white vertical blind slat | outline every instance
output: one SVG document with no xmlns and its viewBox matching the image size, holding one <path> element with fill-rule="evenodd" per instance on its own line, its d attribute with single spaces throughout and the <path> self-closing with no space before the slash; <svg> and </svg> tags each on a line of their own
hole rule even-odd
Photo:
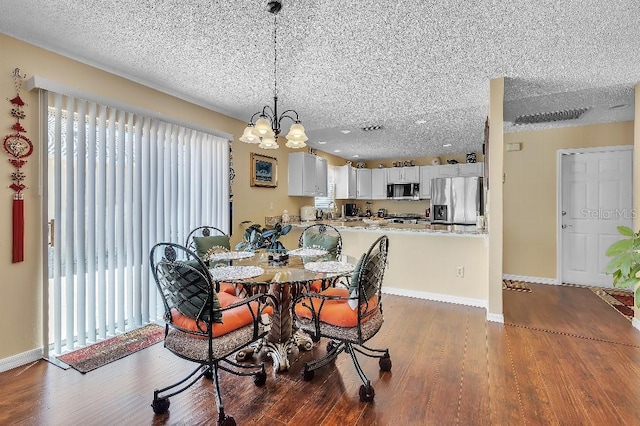
<svg viewBox="0 0 640 426">
<path fill-rule="evenodd" d="M 96 135 L 96 111 L 97 107 L 95 103 L 90 102 L 88 105 L 87 134 L 87 153 L 86 206 L 87 258 L 87 338 L 91 343 L 96 341 L 97 316 L 96 305 L 96 222 L 96 160 L 97 156 Z"/>
<path fill-rule="evenodd" d="M 109 108 L 107 128 L 107 142 L 108 146 L 107 163 L 107 217 L 106 228 L 108 267 L 107 296 L 107 330 L 110 335 L 115 335 L 116 329 L 116 300 L 117 268 L 116 245 L 116 191 L 117 187 L 116 182 L 116 161 L 117 153 L 116 124 L 116 109 Z"/>
<path fill-rule="evenodd" d="M 118 110 L 116 121 L 116 178 L 115 182 L 116 202 L 116 249 L 115 253 L 117 265 L 116 305 L 117 309 L 116 315 L 117 325 L 116 332 L 123 332 L 126 330 L 125 317 L 125 274 L 126 263 L 125 222 L 126 219 L 125 198 L 126 187 L 125 182 L 125 164 L 126 142 L 125 131 L 127 118 L 125 112 Z"/>
<path fill-rule="evenodd" d="M 54 304 L 53 308 L 54 324 L 54 349 L 55 353 L 61 353 L 62 349 L 62 316 L 63 312 L 62 303 L 62 238 L 62 196 L 62 99 L 61 95 L 56 93 L 53 97 L 55 111 L 54 124 L 54 162 L 53 166 L 54 174 L 53 191 L 50 191 L 54 198 L 54 235 L 58 234 L 58 241 L 54 243 L 53 256 L 53 292 Z"/>
<path fill-rule="evenodd" d="M 75 190 L 75 194 L 77 201 L 74 220 L 76 228 L 75 239 L 75 243 L 77 254 L 74 258 L 77 266 L 77 295 L 76 299 L 77 329 L 77 344 L 80 346 L 85 346 L 87 337 L 86 324 L 86 284 L 86 262 L 87 254 L 85 245 L 86 237 L 86 203 L 85 198 L 86 178 L 86 102 L 82 100 L 78 100 L 77 105 L 77 141 L 76 145 L 77 149 L 76 161 L 67 166 L 73 167 L 73 164 L 77 164 L 77 170 Z"/>
<path fill-rule="evenodd" d="M 131 166 L 133 170 L 131 202 L 133 206 L 133 213 L 130 232 L 132 237 L 132 245 L 133 255 L 131 265 L 134 270 L 132 278 L 133 308 L 133 318 L 135 327 L 143 324 L 142 313 L 142 283 L 143 278 L 141 265 L 143 265 L 142 243 L 143 233 L 143 225 L 141 204 L 143 191 L 141 190 L 142 182 L 142 165 L 143 161 L 141 149 L 142 143 L 142 117 L 136 115 L 134 123 L 135 131 L 132 147 L 133 154 L 131 156 L 132 162 Z"/>
<path fill-rule="evenodd" d="M 66 254 L 65 259 L 65 292 L 66 314 L 66 346 L 67 350 L 74 350 L 75 321 L 74 308 L 75 282 L 74 260 L 75 262 L 74 227 L 74 213 L 75 209 L 74 190 L 75 185 L 74 172 L 75 157 L 74 146 L 74 126 L 73 113 L 69 112 L 75 110 L 75 103 L 73 98 L 66 98 L 66 110 L 68 114 L 64 131 L 66 143 L 64 147 L 65 152 L 64 175 L 65 180 L 64 185 L 65 198 L 64 225 L 64 241 Z"/>
<path fill-rule="evenodd" d="M 125 296 L 126 308 L 127 329 L 135 328 L 134 305 L 134 266 L 133 262 L 134 252 L 133 246 L 134 224 L 133 218 L 134 214 L 133 193 L 134 142 L 133 141 L 135 129 L 134 128 L 134 117 L 131 113 L 127 115 L 127 130 L 125 135 L 126 139 L 125 166 L 125 187 L 124 196 L 125 204 L 124 233 L 126 245 L 126 280 L 125 282 L 126 292 Z"/>
<path fill-rule="evenodd" d="M 99 107 L 98 136 L 97 149 L 98 147 L 97 168 L 98 183 L 96 191 L 97 197 L 97 218 L 98 226 L 96 230 L 97 261 L 98 291 L 98 337 L 104 339 L 107 333 L 107 308 L 106 304 L 107 298 L 107 272 L 108 264 L 106 256 L 107 256 L 107 191 L 107 109 L 104 105 Z"/>
</svg>

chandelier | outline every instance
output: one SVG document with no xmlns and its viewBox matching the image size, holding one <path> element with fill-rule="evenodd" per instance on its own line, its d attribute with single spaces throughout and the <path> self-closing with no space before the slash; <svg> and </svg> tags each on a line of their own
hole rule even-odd
<svg viewBox="0 0 640 426">
<path fill-rule="evenodd" d="M 246 143 L 259 144 L 259 147 L 265 149 L 278 149 L 277 137 L 281 132 L 281 123 L 283 119 L 287 118 L 293 121 L 286 138 L 287 139 L 286 146 L 289 148 L 305 148 L 308 138 L 303 127 L 296 111 L 292 110 L 287 110 L 278 115 L 277 68 L 277 15 L 282 7 L 281 1 L 269 1 L 267 5 L 268 12 L 274 15 L 274 88 L 273 107 L 267 105 L 253 115 L 239 140 Z M 254 123 L 257 116 L 259 118 Z"/>
</svg>

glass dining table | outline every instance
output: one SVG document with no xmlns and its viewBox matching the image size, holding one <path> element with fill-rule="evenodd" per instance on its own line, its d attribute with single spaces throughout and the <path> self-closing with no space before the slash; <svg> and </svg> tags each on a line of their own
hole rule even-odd
<svg viewBox="0 0 640 426">
<path fill-rule="evenodd" d="M 350 277 L 358 259 L 347 255 L 333 255 L 321 248 L 302 248 L 287 251 L 274 251 L 260 250 L 255 252 L 245 251 L 234 251 L 215 253 L 209 259 L 209 270 L 214 281 L 218 283 L 228 283 L 234 286 L 237 294 L 254 294 L 267 292 L 275 296 L 279 303 L 279 308 L 270 318 L 268 335 L 255 345 L 237 353 L 236 360 L 243 361 L 255 356 L 269 356 L 272 360 L 275 372 L 287 371 L 290 366 L 289 356 L 295 348 L 311 350 L 314 343 L 309 336 L 296 328 L 292 316 L 293 300 L 300 294 L 306 293 L 315 283 L 323 287 L 343 277 Z"/>
</svg>

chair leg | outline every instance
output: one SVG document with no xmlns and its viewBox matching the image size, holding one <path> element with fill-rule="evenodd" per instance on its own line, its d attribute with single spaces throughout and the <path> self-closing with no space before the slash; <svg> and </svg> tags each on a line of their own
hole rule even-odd
<svg viewBox="0 0 640 426">
<path fill-rule="evenodd" d="M 207 366 L 200 365 L 188 375 L 179 381 L 166 387 L 154 391 L 154 398 L 151 406 L 155 414 L 163 414 L 168 411 L 170 404 L 169 398 L 182 392 L 192 386 L 197 380 L 206 375 L 210 368 Z M 195 378 L 185 385 L 179 388 L 178 390 L 162 395 L 164 392 L 169 391 L 185 383 L 198 372 L 201 372 Z"/>
<path fill-rule="evenodd" d="M 350 355 L 357 372 L 360 378 L 363 383 L 360 387 L 359 392 L 360 401 L 365 402 L 370 402 L 374 400 L 375 394 L 374 388 L 372 387 L 370 382 L 364 373 L 357 358 L 356 352 L 364 353 L 357 348 L 351 343 L 347 341 L 346 346 L 346 350 Z"/>
<path fill-rule="evenodd" d="M 354 345 L 353 348 L 356 351 L 366 356 L 374 358 L 379 358 L 379 366 L 382 371 L 390 371 L 392 367 L 390 355 L 388 349 L 376 349 L 370 348 L 364 345 Z"/>
<path fill-rule="evenodd" d="M 327 345 L 327 353 L 322 357 L 318 359 L 305 363 L 304 368 L 302 375 L 305 381 L 309 381 L 313 379 L 314 375 L 314 371 L 334 361 L 338 355 L 346 350 L 345 342 L 336 341 L 330 340 Z"/>
</svg>

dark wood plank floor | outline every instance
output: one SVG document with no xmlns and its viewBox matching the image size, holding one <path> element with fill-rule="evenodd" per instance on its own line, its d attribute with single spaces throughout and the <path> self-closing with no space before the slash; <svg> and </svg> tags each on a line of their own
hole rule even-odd
<svg viewBox="0 0 640 426">
<path fill-rule="evenodd" d="M 392 372 L 380 373 L 376 360 L 364 358 L 362 364 L 376 391 L 374 403 L 361 403 L 358 398 L 359 379 L 347 354 L 342 354 L 334 364 L 317 371 L 313 382 L 304 382 L 300 374 L 303 360 L 324 354 L 324 340 L 311 352 L 296 355 L 299 359 L 288 373 L 274 375 L 270 368 L 266 387 L 256 388 L 250 378 L 240 378 L 223 373 L 221 383 L 226 409 L 241 424 L 276 425 L 438 425 L 447 424 L 480 425 L 560 424 L 573 425 L 640 425 L 640 333 L 624 318 L 586 288 L 533 285 L 531 294 L 504 290 L 505 324 L 486 323 L 484 309 L 396 296 L 385 296 L 385 324 L 369 346 L 390 348 L 393 365 Z M 172 397 L 169 414 L 155 417 L 150 406 L 154 388 L 174 382 L 193 367 L 189 362 L 179 359 L 158 344 L 123 359 L 83 375 L 71 369 L 66 371 L 42 361 L 0 374 L 0 424 L 66 425 L 85 424 L 215 424 L 216 411 L 211 382 L 204 379 L 182 394 Z"/>
</svg>

